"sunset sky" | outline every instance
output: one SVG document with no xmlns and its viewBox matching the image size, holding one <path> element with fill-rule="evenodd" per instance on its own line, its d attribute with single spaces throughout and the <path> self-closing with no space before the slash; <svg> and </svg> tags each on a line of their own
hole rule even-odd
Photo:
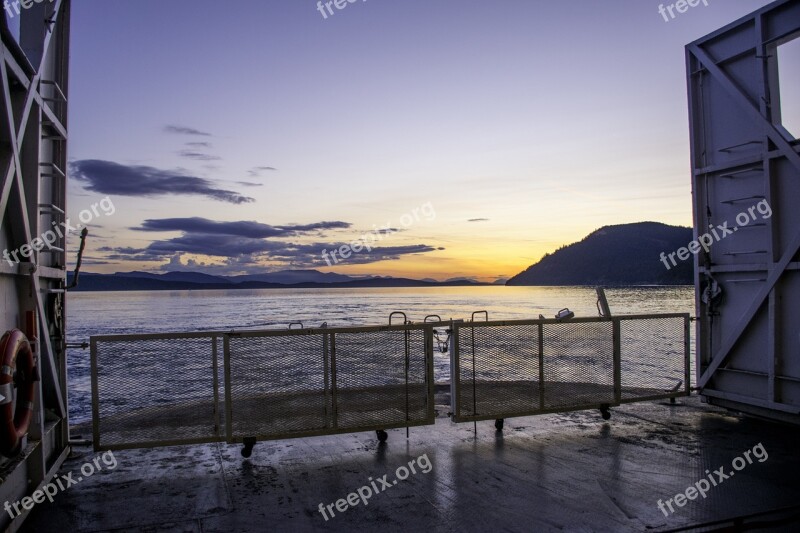
<svg viewBox="0 0 800 533">
<path fill-rule="evenodd" d="M 354 2 L 324 18 L 313 0 L 80 0 L 73 3 L 70 99 L 70 216 L 109 195 L 114 215 L 103 214 L 91 221 L 85 270 L 95 272 L 192 270 L 220 274 L 256 273 L 272 270 L 311 268 L 354 275 L 368 274 L 441 279 L 470 276 L 485 282 L 512 276 L 561 245 L 578 240 L 600 226 L 649 220 L 684 226 L 692 225 L 684 45 L 766 4 L 766 0 L 711 0 L 665 22 L 654 0 L 492 0 L 376 0 Z M 321 254 L 386 226 L 399 231 L 371 235 L 374 245 L 329 268 Z"/>
</svg>

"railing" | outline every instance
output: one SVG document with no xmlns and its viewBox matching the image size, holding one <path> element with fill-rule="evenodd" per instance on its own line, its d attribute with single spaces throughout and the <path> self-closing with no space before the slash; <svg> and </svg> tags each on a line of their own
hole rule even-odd
<svg viewBox="0 0 800 533">
<path fill-rule="evenodd" d="M 450 327 L 451 407 L 454 421 L 460 422 L 586 409 L 689 394 L 689 315 L 665 314 L 555 320 L 494 321 L 402 323 L 387 326 L 253 331 L 97 336 L 91 338 L 93 437 L 95 449 L 121 449 L 215 442 L 243 442 L 249 447 L 256 441 L 428 425 L 435 421 L 433 361 L 435 331 Z"/>
<path fill-rule="evenodd" d="M 136 448 L 222 441 L 218 357 L 223 333 L 176 333 L 171 334 L 120 335 L 92 337 L 90 341 L 94 446 L 99 449 Z"/>
<path fill-rule="evenodd" d="M 229 442 L 240 442 L 249 437 L 261 440 L 417 426 L 434 423 L 433 401 L 432 326 L 408 324 L 379 327 L 327 328 L 281 331 L 267 331 L 232 333 L 224 336 L 224 356 L 226 400 L 226 433 Z"/>
<path fill-rule="evenodd" d="M 595 408 L 603 409 L 624 403 L 690 395 L 689 358 L 689 314 L 662 314 L 621 316 L 610 318 L 574 318 L 562 321 L 549 319 L 482 322 L 457 322 L 453 324 L 451 368 L 451 392 L 454 422 L 494 419 Z"/>
<path fill-rule="evenodd" d="M 415 426 L 434 423 L 432 324 L 407 324 L 378 327 L 300 329 L 243 332 L 101 336 L 91 338 L 93 441 L 96 449 L 136 448 L 227 441 L 263 440 Z M 219 380 L 220 366 L 224 372 L 224 380 Z"/>
</svg>

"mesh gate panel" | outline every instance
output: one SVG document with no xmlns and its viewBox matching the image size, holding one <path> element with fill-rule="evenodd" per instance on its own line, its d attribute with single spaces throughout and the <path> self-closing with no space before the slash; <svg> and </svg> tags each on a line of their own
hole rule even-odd
<svg viewBox="0 0 800 533">
<path fill-rule="evenodd" d="M 539 389 L 539 325 L 477 327 L 463 326 L 458 328 L 460 355 L 459 417 L 492 416 L 496 413 L 525 413 L 539 409 L 540 404 Z"/>
<path fill-rule="evenodd" d="M 500 418 L 597 406 L 604 404 L 615 405 L 613 322 L 594 321 L 551 323 L 532 322 L 495 324 L 459 324 L 455 326 L 458 337 L 458 362 L 459 366 L 456 408 L 456 418 L 460 421 L 476 418 Z M 541 359 L 540 354 L 540 326 L 541 330 Z"/>
<path fill-rule="evenodd" d="M 91 337 L 94 447 L 114 449 L 221 441 L 255 437 L 260 440 L 428 424 L 434 423 L 432 353 L 433 329 L 428 325 L 228 333 L 196 333 Z M 608 319 L 563 321 L 539 320 L 492 323 L 452 323 L 456 348 L 450 355 L 453 368 L 453 410 L 457 421 L 531 415 L 676 396 L 688 394 L 688 315 L 641 315 Z M 614 325 L 619 327 L 619 339 L 614 339 Z M 617 345 L 619 366 L 614 359 Z"/>
<path fill-rule="evenodd" d="M 93 338 L 92 365 L 95 386 L 93 391 L 95 447 L 109 448 L 138 445 L 166 445 L 219 440 L 212 345 L 215 339 L 211 337 L 174 338 L 142 336 L 131 340 L 116 340 L 100 337 Z"/>
<path fill-rule="evenodd" d="M 429 406 L 425 331 L 420 329 L 403 330 L 339 333 L 335 335 L 336 385 L 336 411 L 339 428 L 387 427 L 427 423 L 429 416 Z M 406 380 L 406 361 L 408 357 L 408 376 Z"/>
<path fill-rule="evenodd" d="M 620 321 L 621 353 L 622 401 L 629 401 L 645 398 L 672 396 L 685 393 L 686 387 L 686 351 L 684 325 L 685 317 L 654 317 Z"/>
<path fill-rule="evenodd" d="M 332 426 L 332 405 L 329 380 L 326 372 L 325 333 L 293 334 L 289 332 L 279 335 L 252 335 L 228 336 L 229 350 L 231 436 L 235 439 L 252 436 L 262 439 L 281 438 L 295 434 L 320 432 Z"/>
<path fill-rule="evenodd" d="M 614 357 L 613 324 L 609 321 L 601 322 L 568 322 L 544 325 L 544 408 L 550 410 L 616 403 L 614 387 Z"/>
</svg>

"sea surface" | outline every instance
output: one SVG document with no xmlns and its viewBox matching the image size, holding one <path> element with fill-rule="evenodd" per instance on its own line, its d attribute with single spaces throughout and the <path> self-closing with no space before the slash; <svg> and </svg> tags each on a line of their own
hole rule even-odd
<svg viewBox="0 0 800 533">
<path fill-rule="evenodd" d="M 469 319 L 475 311 L 487 311 L 491 320 L 535 319 L 540 315 L 551 318 L 561 309 L 568 308 L 578 316 L 597 316 L 595 290 L 584 287 L 526 287 L 483 286 L 477 287 L 324 289 L 281 289 L 141 292 L 79 292 L 70 294 L 67 309 L 68 343 L 87 342 L 92 335 L 272 329 L 285 329 L 293 322 L 302 322 L 305 327 L 317 327 L 324 323 L 331 327 L 373 325 L 386 325 L 393 311 L 403 311 L 411 321 L 420 322 L 428 315 L 438 315 L 443 319 Z M 614 315 L 652 313 L 694 313 L 693 287 L 644 287 L 607 289 L 607 296 Z M 90 350 L 70 349 L 68 355 L 70 417 L 74 424 L 91 419 Z M 447 379 L 438 364 L 435 379 Z"/>
</svg>

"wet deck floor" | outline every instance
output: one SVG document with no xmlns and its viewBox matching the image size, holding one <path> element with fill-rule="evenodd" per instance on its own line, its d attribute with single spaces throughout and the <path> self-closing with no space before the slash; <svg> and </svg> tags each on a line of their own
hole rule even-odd
<svg viewBox="0 0 800 533">
<path fill-rule="evenodd" d="M 696 397 L 672 405 L 656 402 L 615 407 L 611 421 L 605 423 L 595 411 L 506 420 L 504 433 L 496 433 L 492 422 L 479 422 L 477 440 L 470 424 L 455 424 L 439 418 L 435 427 L 412 428 L 409 441 L 404 430 L 390 430 L 387 444 L 379 445 L 374 432 L 259 443 L 249 459 L 241 458 L 240 447 L 225 444 L 114 452 L 117 466 L 112 470 L 100 461 L 103 470 L 58 494 L 54 503 L 37 504 L 22 531 L 240 532 L 259 531 L 667 531 L 800 505 L 800 428 L 737 415 L 702 404 Z M 750 519 L 756 523 L 779 526 L 769 531 L 800 531 L 800 507 Z M 711 475 L 716 482 L 705 495 L 676 506 L 674 496 Z M 61 471 L 81 478 L 80 467 L 97 456 L 89 447 L 76 449 Z M 341 513 L 334 505 L 363 486 L 377 487 L 380 492 Z M 414 459 L 417 471 L 395 485 L 396 471 Z M 675 512 L 665 516 L 656 503 L 672 498 Z M 320 503 L 333 506 L 327 522 L 318 509 Z M 722 467 L 728 478 L 720 482 L 714 472 Z M 376 482 L 387 473 L 388 487 Z M 743 457 L 748 450 L 752 465 Z"/>
</svg>

